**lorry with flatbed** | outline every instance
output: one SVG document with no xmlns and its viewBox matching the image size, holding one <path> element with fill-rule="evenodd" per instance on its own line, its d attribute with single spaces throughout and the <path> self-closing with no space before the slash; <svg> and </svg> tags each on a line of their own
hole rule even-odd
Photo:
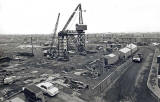
<svg viewBox="0 0 160 102">
<path fill-rule="evenodd" d="M 143 54 L 141 53 L 136 54 L 134 57 L 133 55 L 132 61 L 134 62 L 141 63 L 143 60 Z"/>
</svg>

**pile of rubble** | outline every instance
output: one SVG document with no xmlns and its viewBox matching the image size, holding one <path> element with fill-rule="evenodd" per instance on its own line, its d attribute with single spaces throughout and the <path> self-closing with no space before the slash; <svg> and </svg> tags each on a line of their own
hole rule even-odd
<svg viewBox="0 0 160 102">
<path fill-rule="evenodd" d="M 76 90 L 84 89 L 88 89 L 89 87 L 90 86 L 80 81 L 74 80 L 73 78 L 65 77 L 63 78 L 65 78 L 65 82 L 63 83 L 69 84 L 69 87 Z"/>
</svg>

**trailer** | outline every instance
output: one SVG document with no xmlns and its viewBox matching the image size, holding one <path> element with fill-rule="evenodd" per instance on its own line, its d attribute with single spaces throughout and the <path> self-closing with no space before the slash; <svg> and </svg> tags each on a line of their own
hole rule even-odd
<svg viewBox="0 0 160 102">
<path fill-rule="evenodd" d="M 129 43 L 126 47 L 130 49 L 131 49 L 132 53 L 132 54 L 136 52 L 138 50 L 137 45 L 136 45 L 132 43 L 130 45 Z"/>
<path fill-rule="evenodd" d="M 105 65 L 113 64 L 117 62 L 119 58 L 118 55 L 112 53 L 104 56 L 104 61 Z"/>
<path fill-rule="evenodd" d="M 129 55 L 130 57 L 132 52 L 130 51 L 132 50 L 126 47 L 119 50 L 119 56 L 121 59 L 125 59 L 129 57 Z"/>
</svg>

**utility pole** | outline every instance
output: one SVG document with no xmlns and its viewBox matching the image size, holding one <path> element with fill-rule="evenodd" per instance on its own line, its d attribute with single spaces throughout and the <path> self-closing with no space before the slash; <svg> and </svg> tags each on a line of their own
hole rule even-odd
<svg viewBox="0 0 160 102">
<path fill-rule="evenodd" d="M 32 37 L 31 36 L 31 41 L 32 51 L 32 55 L 33 53 L 33 48 Z"/>
<path fill-rule="evenodd" d="M 104 38 L 104 34 L 102 35 L 103 39 L 102 37 L 103 43 L 105 41 Z"/>
</svg>

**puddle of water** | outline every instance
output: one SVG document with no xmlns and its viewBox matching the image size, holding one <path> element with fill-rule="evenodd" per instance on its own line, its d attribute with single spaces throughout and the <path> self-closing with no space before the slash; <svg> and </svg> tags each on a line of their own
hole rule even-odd
<svg viewBox="0 0 160 102">
<path fill-rule="evenodd" d="M 28 48 L 32 48 L 32 46 L 32 45 L 20 45 L 16 48 L 22 48 L 20 49 Z M 42 46 L 37 45 L 33 45 L 34 48 L 35 47 L 37 48 Z"/>
</svg>

